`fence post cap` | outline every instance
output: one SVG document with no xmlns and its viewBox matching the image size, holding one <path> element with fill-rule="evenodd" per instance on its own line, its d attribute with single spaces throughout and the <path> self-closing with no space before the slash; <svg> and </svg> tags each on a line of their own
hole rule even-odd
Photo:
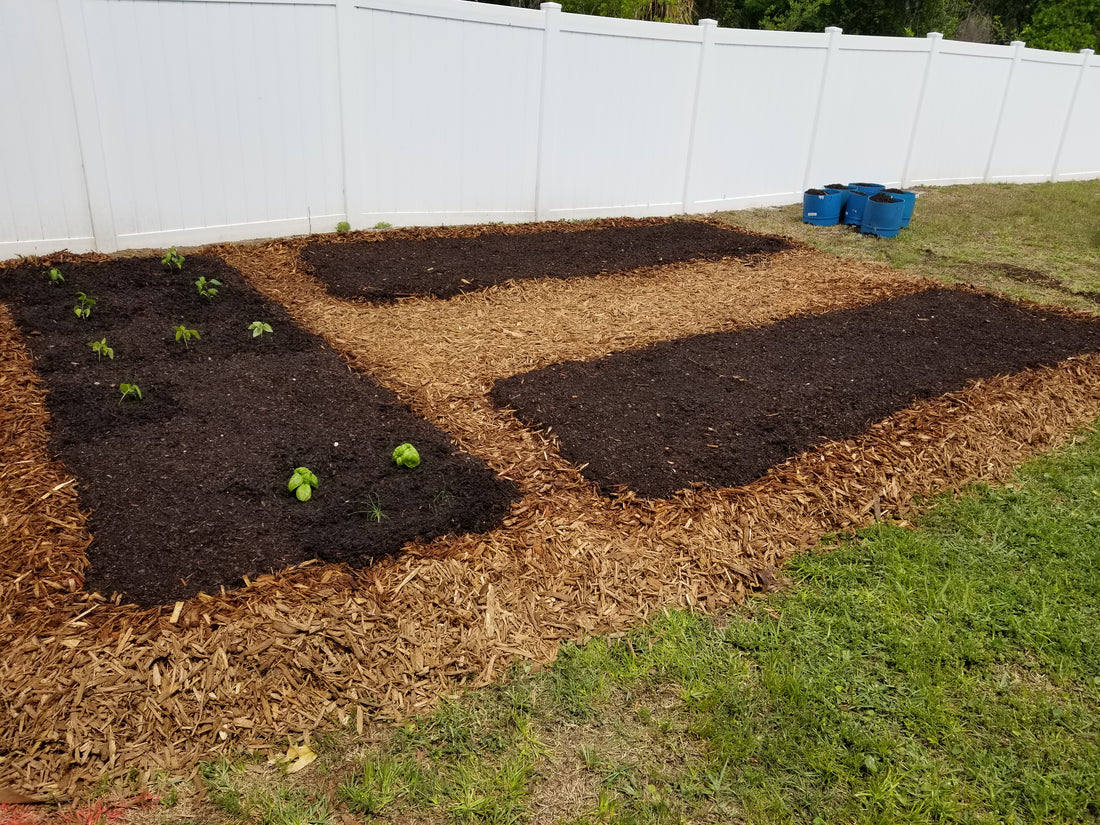
<svg viewBox="0 0 1100 825">
<path fill-rule="evenodd" d="M 549 11 L 561 11 L 562 7 L 561 3 L 553 2 L 542 2 L 540 5 L 540 10 Z"/>
<path fill-rule="evenodd" d="M 825 32 L 831 34 L 839 34 L 843 32 L 842 28 L 833 26 L 825 27 Z"/>
<path fill-rule="evenodd" d="M 715 27 L 718 25 L 717 20 L 709 18 L 703 18 L 698 21 L 698 26 L 711 27 Z"/>
<path fill-rule="evenodd" d="M 934 31 L 932 32 L 928 32 L 926 36 L 929 39 L 941 39 L 944 37 L 943 33 Z"/>
</svg>

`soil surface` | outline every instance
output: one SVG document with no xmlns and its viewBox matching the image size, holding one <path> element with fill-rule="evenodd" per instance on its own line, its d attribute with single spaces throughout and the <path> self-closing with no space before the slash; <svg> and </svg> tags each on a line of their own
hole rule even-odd
<svg viewBox="0 0 1100 825">
<path fill-rule="evenodd" d="M 934 289 L 856 309 L 787 319 L 767 327 L 694 336 L 587 362 L 569 362 L 500 380 L 490 394 L 497 405 L 513 407 L 522 420 L 548 429 L 558 437 L 564 458 L 585 466 L 583 474 L 607 493 L 627 488 L 644 497 L 662 498 L 691 485 L 731 487 L 748 483 L 778 464 L 825 440 L 844 440 L 864 432 L 872 424 L 920 400 L 957 390 L 974 380 L 1057 363 L 1070 356 L 1100 350 L 1100 320 L 1078 319 L 960 290 Z"/>
<path fill-rule="evenodd" d="M 503 234 L 489 233 L 467 238 L 387 239 L 383 233 L 378 240 L 341 243 L 317 243 L 304 247 L 301 257 L 334 296 L 384 302 L 415 295 L 446 298 L 512 280 L 535 278 L 576 278 L 695 259 L 739 258 L 782 251 L 791 247 L 789 240 L 754 234 L 698 221 L 670 221 L 582 230 L 551 229 L 531 233 Z"/>
<path fill-rule="evenodd" d="M 47 400 L 53 423 L 50 447 L 78 479 L 81 505 L 91 510 L 92 541 L 85 587 L 147 606 L 240 585 L 241 579 L 314 559 L 363 565 L 413 539 L 489 529 L 504 516 L 517 492 L 477 459 L 458 451 L 445 434 L 413 413 L 388 390 L 355 373 L 316 337 L 297 328 L 280 306 L 259 296 L 225 263 L 214 257 L 188 256 L 182 271 L 168 272 L 155 257 L 63 265 L 64 285 L 52 286 L 40 268 L 22 267 L 0 276 L 0 297 L 10 303 L 48 392 Z M 286 488 L 297 466 L 308 466 L 320 479 L 311 501 L 301 503 Z M 415 470 L 396 467 L 391 452 L 402 442 L 414 443 L 422 461 Z M 223 282 L 215 299 L 204 300 L 192 283 L 201 276 Z M 97 300 L 88 319 L 79 319 L 73 311 L 77 290 Z M 121 398 L 119 383 L 138 384 L 143 399 Z M 97 357 L 88 343 L 105 339 L 115 358 Z M 254 338 L 248 324 L 257 320 L 270 324 L 274 332 Z M 188 344 L 174 337 L 180 324 L 202 336 Z"/>
</svg>

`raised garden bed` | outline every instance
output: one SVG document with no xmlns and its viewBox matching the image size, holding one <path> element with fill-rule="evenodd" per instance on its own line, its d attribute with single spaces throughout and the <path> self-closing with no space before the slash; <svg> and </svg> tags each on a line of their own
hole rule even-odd
<svg viewBox="0 0 1100 825">
<path fill-rule="evenodd" d="M 22 266 L 0 277 L 0 297 L 9 302 L 47 389 L 52 422 L 51 449 L 78 478 L 82 506 L 91 510 L 88 588 L 149 606 L 240 585 L 241 579 L 314 559 L 360 565 L 399 550 L 406 541 L 489 528 L 503 517 L 517 492 L 513 484 L 499 480 L 481 461 L 459 451 L 444 433 L 416 416 L 388 390 L 355 373 L 318 338 L 299 329 L 280 306 L 262 298 L 217 257 L 188 256 L 182 270 L 165 268 L 157 257 L 61 265 L 64 283 L 52 284 L 41 267 Z M 297 466 L 307 466 L 320 480 L 311 500 L 301 503 L 287 488 Z M 405 441 L 416 445 L 419 467 L 398 467 L 391 454 Z M 220 282 L 216 296 L 202 297 L 194 284 L 200 278 Z M 95 301 L 87 318 L 76 315 L 78 291 Z M 254 321 L 267 324 L 272 331 L 254 335 Z M 124 396 L 119 389 L 135 383 L 141 391 Z M 95 352 L 93 341 L 113 350 Z"/>
<path fill-rule="evenodd" d="M 625 222 L 593 229 L 547 229 L 541 226 L 539 231 L 486 231 L 471 237 L 433 237 L 422 239 L 382 234 L 370 241 L 310 244 L 302 250 L 302 258 L 333 296 L 383 302 L 411 296 L 453 297 L 514 279 L 583 277 L 691 260 L 712 260 L 769 254 L 789 249 L 792 245 L 782 238 L 754 234 L 699 221 L 650 221 Z"/>
<path fill-rule="evenodd" d="M 787 459 L 826 440 L 843 440 L 862 433 L 873 423 L 916 402 L 962 388 L 968 381 L 1053 364 L 1071 356 L 1100 350 L 1100 322 L 1029 308 L 991 296 L 950 289 L 932 289 L 855 309 L 787 319 L 767 327 L 674 340 L 588 362 L 567 362 L 497 381 L 491 395 L 498 406 L 513 407 L 523 421 L 551 430 L 559 439 L 564 458 L 584 466 L 584 475 L 605 491 L 630 490 L 643 497 L 662 498 L 689 486 L 733 487 L 751 482 Z"/>
</svg>

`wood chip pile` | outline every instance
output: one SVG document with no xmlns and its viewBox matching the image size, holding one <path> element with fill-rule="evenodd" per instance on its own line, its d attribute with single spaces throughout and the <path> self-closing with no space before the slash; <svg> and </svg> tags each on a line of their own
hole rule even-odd
<svg viewBox="0 0 1100 825">
<path fill-rule="evenodd" d="M 764 324 L 791 315 L 860 305 L 925 288 L 926 284 L 883 267 L 847 262 L 802 248 L 749 262 L 694 263 L 572 281 L 524 281 L 445 301 L 413 299 L 382 307 L 333 299 L 303 271 L 297 255 L 306 239 L 206 248 L 236 266 L 256 288 L 284 304 L 299 323 L 321 335 L 356 368 L 368 372 L 525 492 L 502 526 L 490 533 L 409 546 L 402 556 L 362 570 L 316 564 L 261 577 L 240 591 L 147 610 L 115 604 L 80 590 L 89 538 L 72 477 L 49 457 L 44 399 L 8 312 L 0 308 L 0 709 L 0 787 L 36 794 L 78 795 L 85 783 L 127 771 L 183 773 L 225 748 L 273 751 L 322 727 L 345 723 L 359 728 L 426 710 L 444 693 L 497 680 L 516 658 L 550 663 L 560 643 L 630 628 L 665 606 L 718 612 L 778 583 L 783 560 L 827 533 L 904 513 L 914 499 L 981 479 L 1000 480 L 1029 455 L 1053 447 L 1100 414 L 1100 356 L 1079 357 L 1054 368 L 991 380 L 902 411 L 858 438 L 804 453 L 753 484 L 732 490 L 688 490 L 667 501 L 602 497 L 559 455 L 552 435 L 534 432 L 490 405 L 485 394 L 495 379 L 559 361 L 597 356 L 670 338 Z M 443 229 L 431 233 L 459 235 L 477 230 Z"/>
</svg>

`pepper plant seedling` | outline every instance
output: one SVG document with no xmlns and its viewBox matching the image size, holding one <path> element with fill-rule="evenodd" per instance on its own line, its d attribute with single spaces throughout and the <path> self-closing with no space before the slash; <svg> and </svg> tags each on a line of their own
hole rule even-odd
<svg viewBox="0 0 1100 825">
<path fill-rule="evenodd" d="M 393 458 L 397 465 L 408 468 L 414 468 L 418 466 L 420 462 L 420 458 L 417 450 L 411 443 L 404 443 L 395 448 L 393 454 Z"/>
<path fill-rule="evenodd" d="M 262 321 L 254 321 L 247 327 L 252 333 L 252 337 L 259 337 L 265 333 L 273 333 L 273 330 L 270 324 Z"/>
<path fill-rule="evenodd" d="M 102 356 L 106 355 L 109 359 L 113 360 L 114 356 L 114 352 L 112 348 L 107 345 L 106 338 L 104 338 L 99 341 L 88 342 L 88 346 L 97 354 L 97 358 L 101 360 Z"/>
<path fill-rule="evenodd" d="M 298 467 L 294 471 L 288 482 L 288 490 L 294 493 L 298 500 L 304 502 L 309 501 L 312 496 L 312 491 L 318 487 L 318 479 L 307 467 Z"/>
<path fill-rule="evenodd" d="M 185 344 L 185 348 L 189 349 L 189 343 L 191 339 L 201 340 L 201 337 L 197 330 L 192 329 L 188 329 L 185 325 L 181 324 L 175 328 L 175 340 L 178 342 L 182 340 Z"/>
<path fill-rule="evenodd" d="M 219 292 L 218 288 L 222 285 L 220 281 L 216 279 L 207 280 L 204 276 L 200 276 L 194 283 L 200 296 L 208 300 L 212 300 Z"/>
<path fill-rule="evenodd" d="M 55 267 L 51 267 L 47 273 L 52 285 L 59 285 L 65 282 L 65 278 L 59 269 Z"/>
<path fill-rule="evenodd" d="M 141 388 L 135 383 L 119 383 L 119 389 L 121 396 L 119 400 L 119 404 L 128 397 L 136 397 L 139 401 L 143 398 Z"/>
<path fill-rule="evenodd" d="M 169 268 L 174 267 L 181 271 L 186 257 L 179 253 L 176 247 L 172 246 L 167 251 L 160 263 Z"/>
<path fill-rule="evenodd" d="M 97 302 L 96 299 L 90 298 L 83 292 L 77 292 L 77 302 L 74 307 L 74 312 L 78 318 L 83 320 L 89 317 L 93 308 Z"/>
</svg>

